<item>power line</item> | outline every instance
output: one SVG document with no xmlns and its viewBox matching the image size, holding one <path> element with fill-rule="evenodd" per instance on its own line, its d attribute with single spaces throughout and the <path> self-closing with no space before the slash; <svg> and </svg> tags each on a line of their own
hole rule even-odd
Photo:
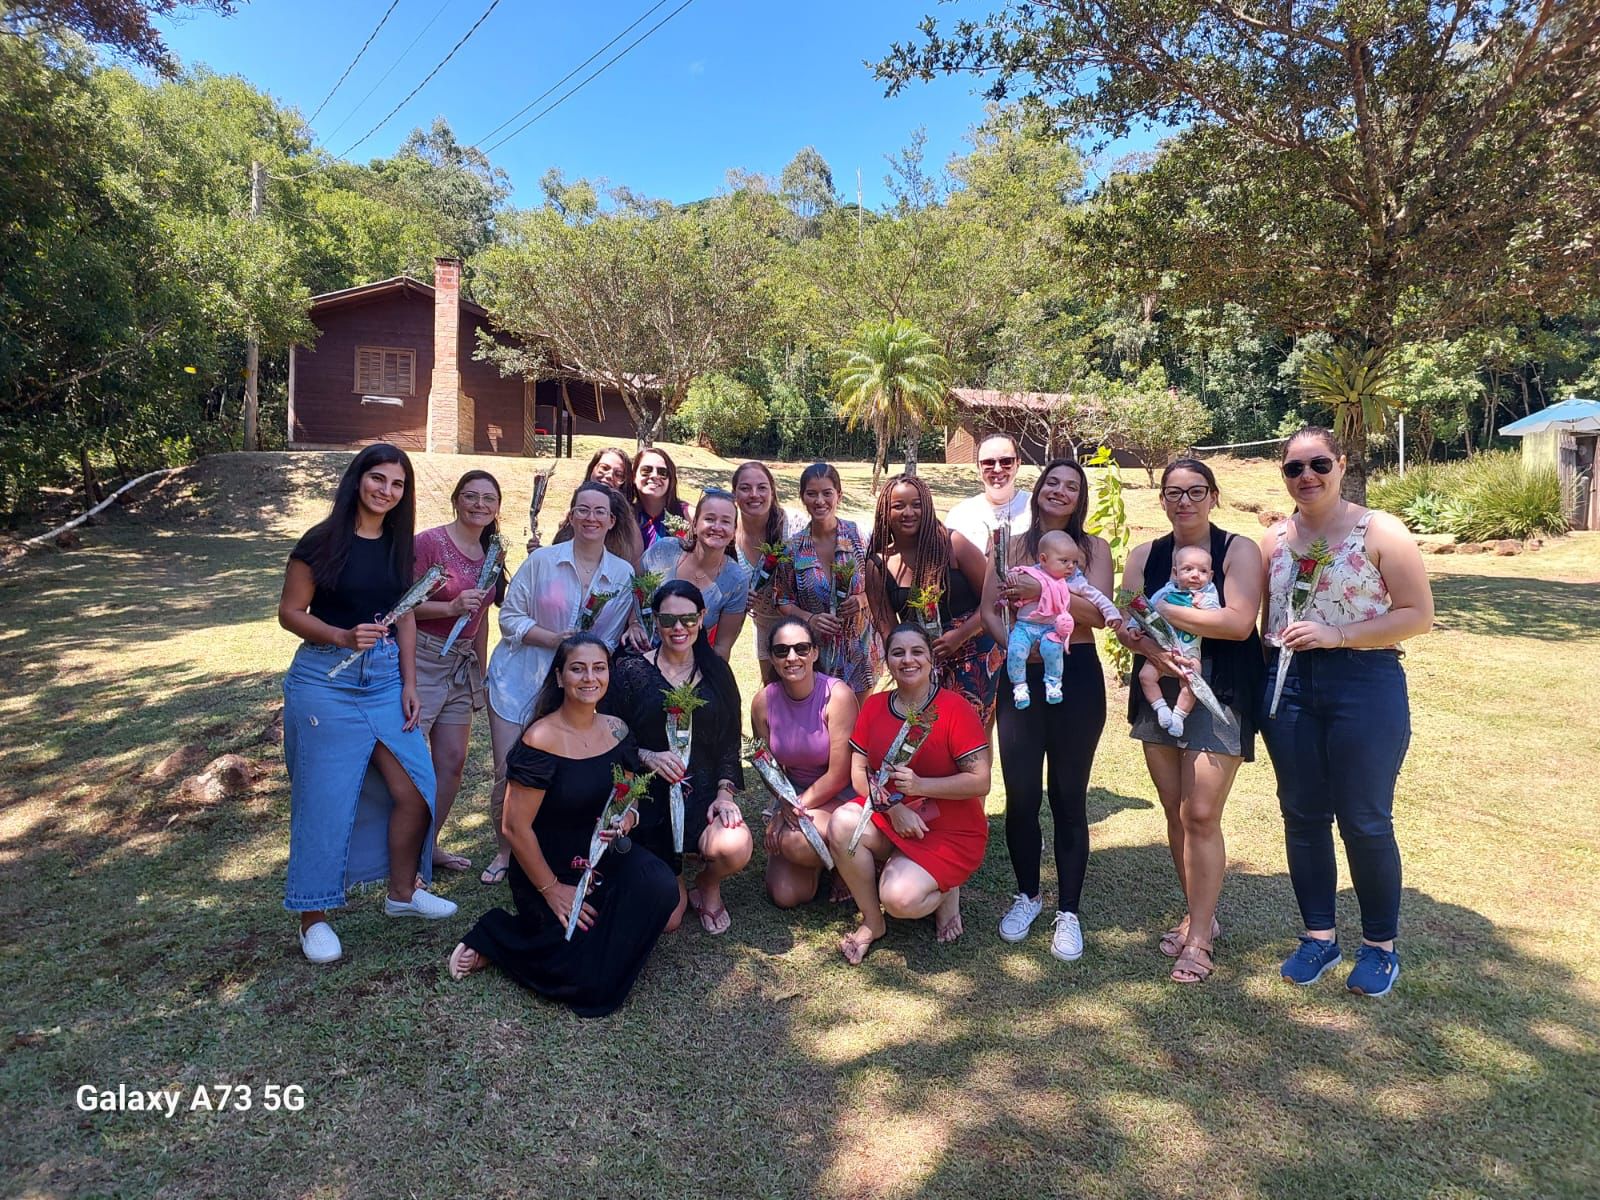
<svg viewBox="0 0 1600 1200">
<path fill-rule="evenodd" d="M 669 1 L 657 0 L 654 4 L 631 23 L 534 99 L 511 115 L 475 142 L 475 147 L 490 139 L 507 125 L 550 95 Z"/>
<path fill-rule="evenodd" d="M 444 0 L 430 19 L 401 53 L 361 99 L 327 135 L 324 141 L 336 135 L 353 116 L 363 108 L 365 104 L 422 39 L 453 0 Z"/>
<path fill-rule="evenodd" d="M 328 93 L 307 120 L 308 125 L 314 122 L 320 113 L 349 75 L 386 22 L 400 1 L 392 0 L 376 26 L 363 43 L 355 56 Z"/>
<path fill-rule="evenodd" d="M 608 69 L 694 2 L 694 0 L 684 0 L 681 4 L 653 26 L 584 79 L 530 119 L 488 147 L 482 148 L 485 154 L 497 149 L 558 107 L 569 98 Z"/>
<path fill-rule="evenodd" d="M 470 38 L 499 5 L 502 0 L 491 0 L 490 4 L 468 30 L 430 72 L 397 104 L 364 135 L 341 153 L 339 157 L 344 158 L 374 134 L 397 113 L 428 84 Z"/>
</svg>

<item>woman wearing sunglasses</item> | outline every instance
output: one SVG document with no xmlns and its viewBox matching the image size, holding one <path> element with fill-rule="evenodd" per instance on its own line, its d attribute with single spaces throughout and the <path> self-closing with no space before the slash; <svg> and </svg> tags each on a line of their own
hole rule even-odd
<svg viewBox="0 0 1600 1200">
<path fill-rule="evenodd" d="M 1169 734 L 1138 687 L 1130 687 L 1131 736 L 1142 742 L 1146 764 L 1164 809 L 1170 850 L 1186 898 L 1187 914 L 1160 938 L 1161 952 L 1176 959 L 1170 978 L 1180 984 L 1200 984 L 1213 973 L 1213 941 L 1221 933 L 1215 914 L 1227 859 L 1221 823 L 1223 808 L 1241 762 L 1254 760 L 1255 700 L 1262 672 L 1262 653 L 1255 626 L 1261 603 L 1261 557 L 1255 542 L 1213 526 L 1210 517 L 1221 495 L 1213 472 L 1203 461 L 1181 457 L 1168 465 L 1161 476 L 1160 498 L 1173 531 L 1131 551 L 1122 586 L 1150 597 L 1171 579 L 1175 552 L 1193 545 L 1209 551 L 1220 607 L 1205 609 L 1160 603 L 1157 610 L 1170 625 L 1201 637 L 1200 660 L 1173 658 L 1146 637 L 1119 629 L 1118 636 L 1134 653 L 1134 676 L 1148 660 L 1161 670 L 1161 687 L 1169 705 L 1175 703 L 1184 671 L 1198 671 L 1230 716 L 1219 722 L 1204 705 L 1195 709 L 1180 737 Z"/>
<path fill-rule="evenodd" d="M 711 647 L 704 631 L 705 602 L 698 588 L 683 579 L 665 581 L 650 598 L 661 644 L 643 655 L 625 654 L 617 659 L 602 710 L 623 719 L 637 740 L 643 761 L 654 773 L 635 838 L 671 866 L 678 879 L 679 901 L 667 925 L 668 933 L 678 928 L 686 904 L 694 906 L 703 928 L 712 935 L 726 932 L 731 922 L 719 891 L 724 880 L 747 866 L 754 842 L 733 795 L 744 786 L 740 756 L 741 709 L 738 688 L 730 667 Z M 679 756 L 668 749 L 666 693 L 688 683 L 705 704 L 690 715 L 690 765 L 686 774 Z M 670 784 L 685 783 L 683 854 L 674 852 L 669 807 Z M 692 890 L 684 890 L 683 859 L 690 854 L 699 856 L 702 865 Z"/>
<path fill-rule="evenodd" d="M 824 840 L 828 837 L 832 814 L 855 795 L 850 783 L 851 759 L 849 740 L 860 707 L 852 691 L 837 678 L 816 672 L 817 648 L 807 623 L 795 617 L 781 617 L 771 631 L 768 648 L 778 679 L 756 694 L 751 708 L 751 725 L 755 737 L 765 741 Z M 776 906 L 788 909 L 812 900 L 824 864 L 801 831 L 798 818 L 788 806 L 776 803 L 766 829 L 764 844 L 768 858 L 765 887 Z"/>
<path fill-rule="evenodd" d="M 694 508 L 687 548 L 676 538 L 661 538 L 642 555 L 641 570 L 659 574 L 663 580 L 682 579 L 697 586 L 705 602 L 705 632 L 716 654 L 727 661 L 743 627 L 748 606 L 749 574 L 732 552 L 737 514 L 734 499 L 730 493 L 716 488 L 706 490 Z"/>
<path fill-rule="evenodd" d="M 1410 711 L 1399 643 L 1430 630 L 1435 607 L 1419 548 L 1396 517 L 1354 504 L 1340 495 L 1346 465 L 1333 434 L 1325 428 L 1308 427 L 1286 442 L 1282 470 L 1295 512 L 1265 535 L 1260 546 L 1266 561 L 1263 633 L 1272 648 L 1262 711 L 1261 730 L 1277 775 L 1289 870 L 1304 925 L 1299 946 L 1280 969 L 1284 978 L 1301 986 L 1314 983 L 1341 961 L 1334 911 L 1338 877 L 1331 829 L 1337 820 L 1361 914 L 1362 940 L 1346 987 L 1369 997 L 1388 994 L 1401 972 L 1395 945 L 1401 898 L 1401 865 L 1392 822 L 1395 782 L 1410 741 Z M 1276 716 L 1268 715 L 1277 675 L 1277 659 L 1283 650 L 1292 651 Z M 1310 597 L 1290 602 L 1300 577 L 1311 583 Z"/>
<path fill-rule="evenodd" d="M 665 451 L 652 447 L 640 451 L 634 461 L 629 498 L 635 509 L 637 524 L 643 547 L 646 551 L 660 539 L 669 537 L 668 518 L 678 518 L 686 522 L 689 518 L 689 508 L 677 495 L 678 479 L 675 464 Z"/>
</svg>

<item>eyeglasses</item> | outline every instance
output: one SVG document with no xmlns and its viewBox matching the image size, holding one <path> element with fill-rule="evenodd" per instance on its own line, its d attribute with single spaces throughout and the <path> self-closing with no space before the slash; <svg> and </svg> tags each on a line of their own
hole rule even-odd
<svg viewBox="0 0 1600 1200">
<path fill-rule="evenodd" d="M 1332 458 L 1325 456 L 1317 456 L 1306 462 L 1295 460 L 1290 460 L 1283 463 L 1281 469 L 1285 478 L 1293 480 L 1299 478 L 1304 472 L 1308 466 L 1320 476 L 1326 476 L 1330 474 L 1335 464 Z"/>
<path fill-rule="evenodd" d="M 771 655 L 774 659 L 781 659 L 791 657 L 803 657 L 811 653 L 815 647 L 813 642 L 802 642 L 790 644 L 775 644 L 770 647 Z"/>
<path fill-rule="evenodd" d="M 1016 456 L 1005 456 L 1005 457 L 981 459 L 979 463 L 980 467 L 987 469 L 1008 469 L 1014 467 L 1017 461 Z"/>
<path fill-rule="evenodd" d="M 459 495 L 458 499 L 462 502 L 469 505 L 478 504 L 485 504 L 498 505 L 500 501 L 499 495 L 491 493 L 466 492 Z"/>
<path fill-rule="evenodd" d="M 668 468 L 648 465 L 643 465 L 636 468 L 636 475 L 643 477 L 650 477 L 654 476 L 665 477 L 669 477 L 669 472 Z"/>
<path fill-rule="evenodd" d="M 655 620 L 659 627 L 665 630 L 680 627 L 691 630 L 697 627 L 701 620 L 701 614 L 694 613 L 690 614 L 657 614 Z"/>
<path fill-rule="evenodd" d="M 1198 504 L 1204 501 L 1212 493 L 1208 485 L 1196 485 L 1186 489 L 1174 487 L 1163 488 L 1161 494 L 1165 502 L 1174 504 L 1186 499 L 1193 503 Z"/>
<path fill-rule="evenodd" d="M 576 508 L 571 511 L 571 516 L 577 520 L 603 519 L 613 514 L 608 506 L 604 508 L 592 508 L 588 507 Z"/>
</svg>

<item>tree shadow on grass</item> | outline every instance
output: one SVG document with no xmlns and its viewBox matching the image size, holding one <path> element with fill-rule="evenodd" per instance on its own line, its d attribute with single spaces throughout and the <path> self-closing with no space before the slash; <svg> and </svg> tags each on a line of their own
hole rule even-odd
<svg viewBox="0 0 1600 1200">
<path fill-rule="evenodd" d="M 1454 573 L 1434 576 L 1431 581 L 1439 616 L 1438 627 L 1473 633 L 1535 638 L 1548 641 L 1566 642 L 1591 636 L 1600 625 L 1600 587 L 1587 583 L 1562 582 L 1522 577 L 1505 578 Z"/>
</svg>

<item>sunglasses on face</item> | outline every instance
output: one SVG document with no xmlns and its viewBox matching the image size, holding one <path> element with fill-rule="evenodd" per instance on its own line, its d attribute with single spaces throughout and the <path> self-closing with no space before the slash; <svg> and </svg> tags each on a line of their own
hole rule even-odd
<svg viewBox="0 0 1600 1200">
<path fill-rule="evenodd" d="M 697 613 L 689 614 L 657 614 L 655 618 L 657 625 L 664 630 L 679 627 L 690 630 L 696 628 L 700 623 L 701 615 Z"/>
<path fill-rule="evenodd" d="M 636 474 L 640 477 L 650 477 L 657 476 L 665 478 L 669 476 L 669 472 L 667 468 L 662 466 L 644 465 L 636 468 Z"/>
<path fill-rule="evenodd" d="M 1210 488 L 1205 485 L 1196 485 L 1187 489 L 1172 487 L 1162 489 L 1162 498 L 1168 503 L 1177 503 L 1184 499 L 1188 499 L 1192 503 L 1202 503 L 1210 494 Z"/>
<path fill-rule="evenodd" d="M 791 656 L 803 657 L 811 653 L 814 648 L 814 644 L 810 642 L 803 642 L 790 644 L 776 644 L 771 647 L 772 658 L 779 659 L 787 658 Z"/>
<path fill-rule="evenodd" d="M 1330 474 L 1335 464 L 1332 458 L 1325 456 L 1317 456 L 1306 462 L 1291 460 L 1284 462 L 1281 469 L 1285 478 L 1292 480 L 1300 477 L 1308 467 L 1314 471 L 1320 476 L 1326 476 Z"/>
<path fill-rule="evenodd" d="M 1009 469 L 1015 465 L 1018 460 L 1013 455 L 1004 457 L 980 459 L 979 466 L 986 469 Z"/>
</svg>

